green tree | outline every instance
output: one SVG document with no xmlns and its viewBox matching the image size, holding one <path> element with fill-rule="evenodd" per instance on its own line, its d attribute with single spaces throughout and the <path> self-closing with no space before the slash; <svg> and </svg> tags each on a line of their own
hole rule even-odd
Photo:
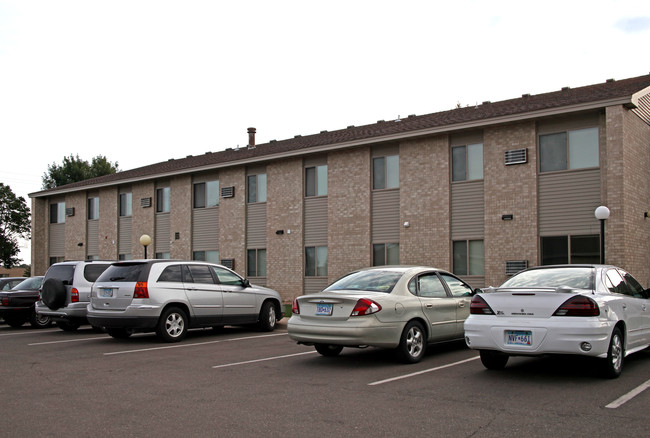
<svg viewBox="0 0 650 438">
<path fill-rule="evenodd" d="M 19 262 L 18 257 L 19 249 L 18 238 L 21 237 L 26 239 L 30 238 L 31 225 L 30 222 L 30 212 L 25 200 L 23 197 L 17 197 L 9 186 L 0 183 L 0 263 L 6 268 L 10 268 Z"/>
<path fill-rule="evenodd" d="M 61 165 L 54 163 L 48 166 L 48 172 L 43 175 L 42 180 L 42 189 L 49 189 L 92 178 L 115 173 L 119 170 L 117 162 L 113 163 L 109 162 L 106 157 L 99 155 L 93 158 L 90 164 L 87 160 L 80 159 L 78 155 L 75 156 L 71 155 L 64 157 L 63 161 Z"/>
</svg>

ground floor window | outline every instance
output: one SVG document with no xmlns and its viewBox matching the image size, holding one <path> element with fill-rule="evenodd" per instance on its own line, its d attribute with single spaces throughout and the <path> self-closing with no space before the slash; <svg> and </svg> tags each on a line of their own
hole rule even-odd
<svg viewBox="0 0 650 438">
<path fill-rule="evenodd" d="M 480 276 L 484 275 L 484 240 L 462 240 L 453 242 L 453 272 L 457 275 L 476 275 Z"/>
<path fill-rule="evenodd" d="M 266 249 L 249 249 L 247 253 L 247 276 L 252 277 L 266 277 Z"/>
<path fill-rule="evenodd" d="M 155 254 L 155 258 L 158 259 L 170 259 L 170 253 L 168 252 L 158 252 L 156 253 Z"/>
<path fill-rule="evenodd" d="M 193 260 L 210 262 L 213 263 L 219 263 L 219 251 L 215 250 L 210 250 L 206 251 L 193 251 Z"/>
<path fill-rule="evenodd" d="M 305 247 L 305 276 L 310 276 L 326 277 L 328 274 L 328 249 L 325 245 L 320 247 Z"/>
<path fill-rule="evenodd" d="M 373 244 L 373 266 L 392 265 L 398 265 L 400 262 L 399 247 L 399 243 L 383 243 L 379 244 Z"/>
<path fill-rule="evenodd" d="M 574 236 L 555 236 L 541 237 L 541 257 L 542 265 L 547 265 L 573 263 L 573 264 L 582 263 L 590 264 L 600 262 L 600 239 L 598 235 L 576 235 Z"/>
<path fill-rule="evenodd" d="M 119 254 L 117 259 L 121 261 L 132 260 L 132 255 L 130 254 Z"/>
<path fill-rule="evenodd" d="M 66 259 L 63 257 L 51 257 L 50 256 L 49 261 L 50 266 L 56 263 L 59 263 L 64 261 Z"/>
</svg>

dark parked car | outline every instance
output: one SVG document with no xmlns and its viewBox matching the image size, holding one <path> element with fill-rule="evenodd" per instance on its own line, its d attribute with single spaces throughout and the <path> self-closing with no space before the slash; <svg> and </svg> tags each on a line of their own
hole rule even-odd
<svg viewBox="0 0 650 438">
<path fill-rule="evenodd" d="M 39 296 L 39 290 L 43 281 L 42 275 L 25 279 L 11 290 L 7 290 L 0 291 L 0 315 L 5 321 L 9 325 L 13 327 L 21 327 L 25 322 L 29 321 L 32 326 L 36 328 L 44 328 L 51 325 L 51 319 L 46 316 L 36 314 L 35 309 L 35 304 Z"/>
</svg>

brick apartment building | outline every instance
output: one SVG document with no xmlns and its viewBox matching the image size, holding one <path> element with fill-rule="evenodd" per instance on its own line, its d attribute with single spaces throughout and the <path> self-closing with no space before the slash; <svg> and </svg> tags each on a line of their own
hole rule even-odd
<svg viewBox="0 0 650 438">
<path fill-rule="evenodd" d="M 171 160 L 30 194 L 32 201 L 32 275 L 43 274 L 51 263 L 66 259 L 136 259 L 145 256 L 140 236 L 151 235 L 148 257 L 220 261 L 243 275 L 279 291 L 287 302 L 301 294 L 316 291 L 348 271 L 376 264 L 423 264 L 451 270 L 476 287 L 499 284 L 523 266 L 600 261 L 600 224 L 593 212 L 602 204 L 612 211 L 606 223 L 606 262 L 630 270 L 646 287 L 650 286 L 650 123 L 650 75 L 495 102 L 394 120 L 255 145 L 255 128 L 249 128 L 249 147 Z"/>
</svg>

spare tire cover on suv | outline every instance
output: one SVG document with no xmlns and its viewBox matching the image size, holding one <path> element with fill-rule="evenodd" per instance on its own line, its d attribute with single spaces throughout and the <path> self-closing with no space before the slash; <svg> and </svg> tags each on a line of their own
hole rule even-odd
<svg viewBox="0 0 650 438">
<path fill-rule="evenodd" d="M 56 278 L 49 278 L 42 284 L 41 296 L 43 303 L 52 310 L 56 310 L 66 305 L 66 289 L 62 281 Z"/>
</svg>

